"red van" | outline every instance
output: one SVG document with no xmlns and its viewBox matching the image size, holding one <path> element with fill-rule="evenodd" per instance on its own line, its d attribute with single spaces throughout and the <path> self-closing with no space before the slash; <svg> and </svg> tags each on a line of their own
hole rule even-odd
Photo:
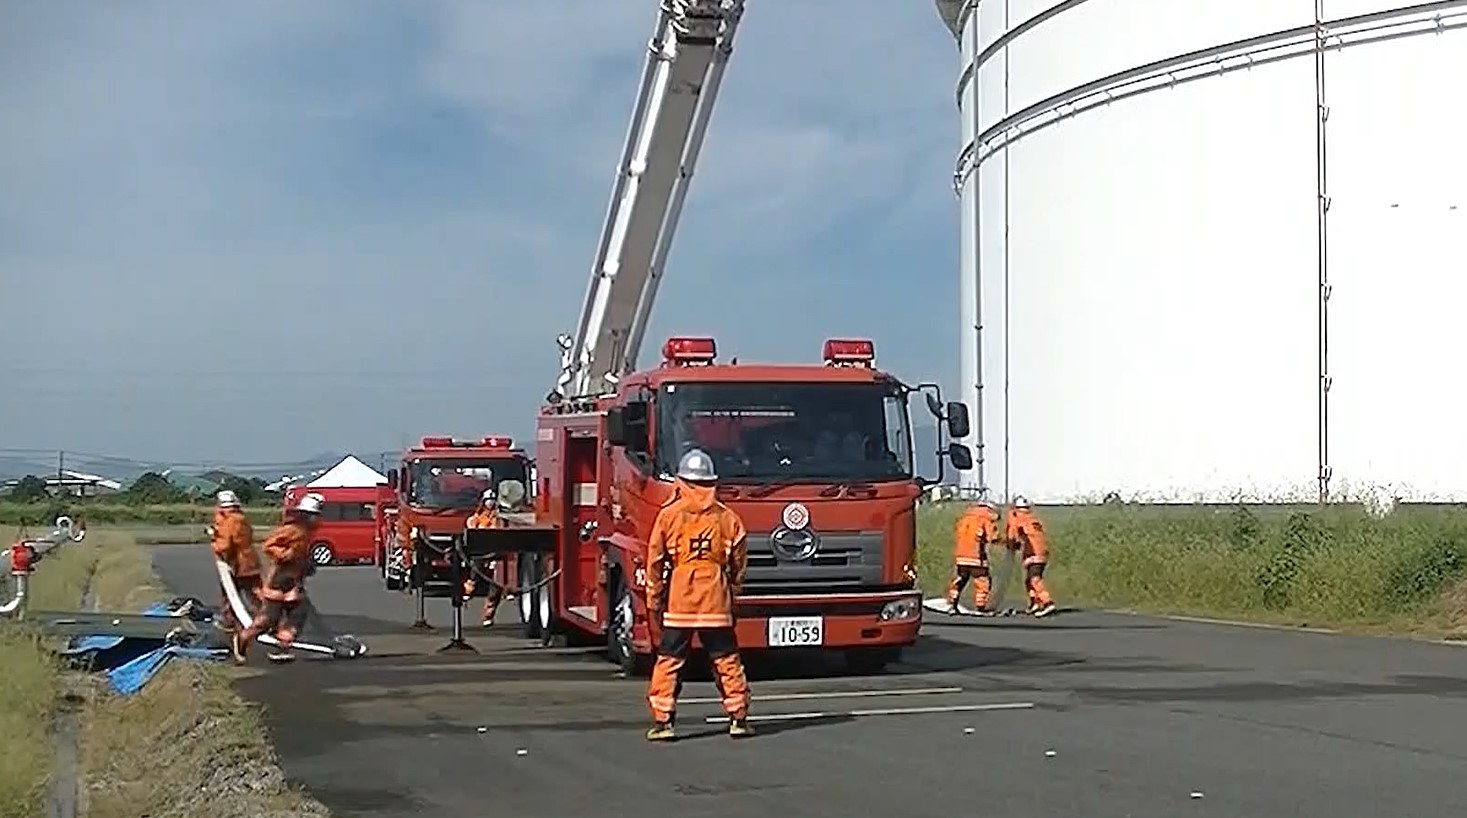
<svg viewBox="0 0 1467 818">
<path fill-rule="evenodd" d="M 376 507 L 380 500 L 391 497 L 391 491 L 385 485 L 373 487 L 322 487 L 300 486 L 289 488 L 284 494 L 284 508 L 292 507 L 305 493 L 314 493 L 324 498 L 320 524 L 311 545 L 311 558 L 319 566 L 372 563 L 375 557 Z"/>
</svg>

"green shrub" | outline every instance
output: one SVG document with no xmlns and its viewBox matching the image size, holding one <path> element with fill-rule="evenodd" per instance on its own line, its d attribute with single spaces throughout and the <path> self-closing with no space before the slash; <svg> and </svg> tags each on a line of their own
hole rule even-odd
<svg viewBox="0 0 1467 818">
<path fill-rule="evenodd" d="M 1314 622 L 1423 624 L 1442 609 L 1444 593 L 1467 578 L 1467 511 L 1399 506 L 1385 517 L 1373 517 L 1357 506 L 1252 505 L 1248 506 L 1113 504 L 1039 508 L 1051 542 L 1051 564 L 1045 578 L 1061 604 Z M 919 515 L 918 565 L 923 589 L 938 593 L 949 578 L 952 528 L 961 504 L 926 506 Z M 996 561 L 995 581 L 1008 579 L 1006 605 L 1023 600 L 1018 570 L 1005 579 Z"/>
</svg>

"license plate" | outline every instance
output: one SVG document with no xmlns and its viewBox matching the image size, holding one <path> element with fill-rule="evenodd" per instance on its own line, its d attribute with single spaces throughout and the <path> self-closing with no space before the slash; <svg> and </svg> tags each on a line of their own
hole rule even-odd
<svg viewBox="0 0 1467 818">
<path fill-rule="evenodd" d="M 776 617 L 768 619 L 767 636 L 767 643 L 769 647 L 819 646 L 823 644 L 824 638 L 823 617 Z"/>
</svg>

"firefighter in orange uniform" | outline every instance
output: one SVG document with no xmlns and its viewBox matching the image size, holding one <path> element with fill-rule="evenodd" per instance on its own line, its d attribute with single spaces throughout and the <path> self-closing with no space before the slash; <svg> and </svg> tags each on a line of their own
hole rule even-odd
<svg viewBox="0 0 1467 818">
<path fill-rule="evenodd" d="M 751 694 L 734 634 L 734 601 L 741 588 L 747 571 L 746 528 L 738 516 L 715 498 L 717 474 L 709 454 L 694 448 L 682 457 L 677 472 L 677 497 L 660 510 L 649 539 L 646 596 L 659 647 L 647 695 L 654 725 L 646 733 L 648 741 L 664 741 L 674 738 L 674 721 L 681 674 L 695 633 L 710 657 L 723 708 L 730 719 L 729 735 L 736 738 L 753 735 L 746 719 Z"/>
<path fill-rule="evenodd" d="M 312 567 L 309 552 L 310 537 L 318 524 L 323 499 L 319 494 L 308 493 L 288 512 L 286 521 L 272 530 L 262 546 L 270 565 L 261 592 L 263 607 L 250 626 L 240 634 L 241 648 L 247 647 L 259 634 L 272 631 L 281 645 L 267 657 L 272 661 L 281 662 L 294 659 L 291 648 L 308 609 L 304 604 L 306 575 Z"/>
<path fill-rule="evenodd" d="M 1021 496 L 1015 496 L 1006 514 L 1005 539 L 1020 550 L 1029 600 L 1029 613 L 1037 618 L 1054 614 L 1057 608 L 1043 581 L 1043 576 L 1049 557 L 1049 553 L 1043 525 L 1034 514 L 1029 501 Z"/>
<path fill-rule="evenodd" d="M 987 612 L 992 585 L 988 548 L 998 542 L 999 515 L 992 503 L 982 500 L 964 511 L 955 524 L 953 552 L 954 576 L 946 593 L 950 613 L 958 613 L 960 596 L 966 584 L 971 580 L 974 587 L 974 609 L 981 613 Z"/>
<path fill-rule="evenodd" d="M 226 565 L 241 599 L 249 610 L 258 606 L 261 583 L 261 569 L 259 556 L 254 548 L 252 527 L 243 513 L 237 496 L 234 492 L 226 490 L 218 492 L 214 523 L 210 527 L 211 549 L 216 559 Z M 220 625 L 231 633 L 231 649 L 236 661 L 243 660 L 243 649 L 239 642 L 239 633 L 245 623 L 238 622 L 229 601 L 228 595 L 224 593 L 220 610 Z"/>
<path fill-rule="evenodd" d="M 497 495 L 494 488 L 485 490 L 481 496 L 481 501 L 475 513 L 468 518 L 465 528 L 474 529 L 489 529 L 501 527 L 502 523 L 497 506 Z M 497 609 L 503 598 L 503 588 L 491 582 L 485 600 L 481 626 L 487 628 L 493 625 Z M 481 574 L 491 581 L 497 566 L 497 560 L 485 560 L 477 570 Z M 476 588 L 476 580 L 472 576 L 465 582 L 464 593 L 465 598 L 471 596 Z"/>
</svg>

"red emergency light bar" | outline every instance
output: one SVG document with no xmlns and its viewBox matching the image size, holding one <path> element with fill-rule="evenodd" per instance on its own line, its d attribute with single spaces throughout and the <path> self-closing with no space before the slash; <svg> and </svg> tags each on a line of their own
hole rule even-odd
<svg viewBox="0 0 1467 818">
<path fill-rule="evenodd" d="M 673 337 L 666 341 L 663 348 L 663 361 L 669 364 L 686 363 L 711 363 L 716 357 L 716 346 L 714 338 Z"/>
<path fill-rule="evenodd" d="M 827 364 L 858 363 L 872 364 L 875 358 L 874 342 L 866 339 L 829 339 L 824 342 L 822 354 L 823 359 Z"/>
<path fill-rule="evenodd" d="M 513 442 L 511 437 L 499 435 L 485 437 L 478 441 L 459 440 L 446 436 L 438 436 L 424 437 L 421 442 L 421 447 L 426 449 L 441 448 L 482 447 L 512 449 Z"/>
</svg>

